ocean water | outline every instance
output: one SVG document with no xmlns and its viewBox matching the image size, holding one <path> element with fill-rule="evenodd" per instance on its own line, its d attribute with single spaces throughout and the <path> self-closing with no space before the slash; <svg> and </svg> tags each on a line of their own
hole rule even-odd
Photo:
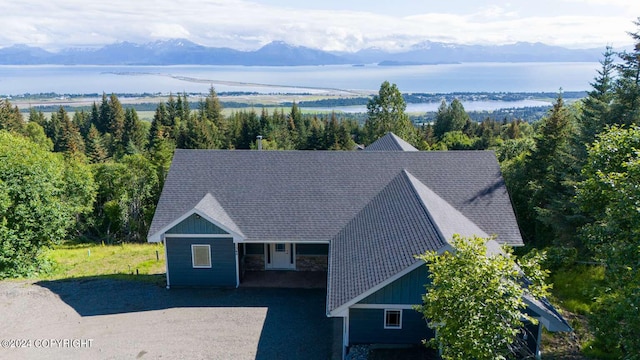
<svg viewBox="0 0 640 360">
<path fill-rule="evenodd" d="M 528 100 L 508 101 L 493 101 L 467 100 L 463 101 L 463 105 L 466 111 L 490 111 L 498 109 L 503 109 L 548 106 L 552 106 L 552 102 L 539 100 L 527 99 Z M 352 106 L 320 107 L 311 107 L 306 109 L 322 112 L 337 111 L 347 113 L 366 113 L 367 109 L 365 105 L 356 105 Z M 406 104 L 406 112 L 411 113 L 415 113 L 436 112 L 441 104 L 438 100 L 437 102 L 421 103 L 410 103 Z"/>
<path fill-rule="evenodd" d="M 403 93 L 496 92 L 556 92 L 561 88 L 565 91 L 581 91 L 590 89 L 590 84 L 600 67 L 599 63 L 463 63 L 455 64 L 409 66 L 379 66 L 375 65 L 355 66 L 348 65 L 279 67 L 249 66 L 52 66 L 48 65 L 30 66 L 0 66 L 0 96 L 14 96 L 27 93 L 89 94 L 94 93 L 179 93 L 183 92 L 206 93 L 211 85 L 218 91 L 254 91 L 262 93 L 306 93 L 341 92 L 348 93 L 365 91 L 376 92 L 383 81 L 394 82 Z"/>
</svg>

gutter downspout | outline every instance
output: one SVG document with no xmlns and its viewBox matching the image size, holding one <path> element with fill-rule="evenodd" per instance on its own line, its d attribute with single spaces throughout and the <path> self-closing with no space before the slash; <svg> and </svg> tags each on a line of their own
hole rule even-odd
<svg viewBox="0 0 640 360">
<path fill-rule="evenodd" d="M 349 309 L 347 309 L 347 314 L 343 319 L 343 338 L 342 355 L 342 359 L 346 358 L 347 353 L 346 353 L 349 342 Z"/>
</svg>

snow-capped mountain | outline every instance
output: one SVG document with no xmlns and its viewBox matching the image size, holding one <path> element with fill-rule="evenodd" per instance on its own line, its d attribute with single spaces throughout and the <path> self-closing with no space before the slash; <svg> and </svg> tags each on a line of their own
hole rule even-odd
<svg viewBox="0 0 640 360">
<path fill-rule="evenodd" d="M 302 46 L 296 46 L 280 41 L 274 41 L 254 51 L 242 51 L 229 48 L 206 47 L 184 39 L 173 39 L 139 44 L 128 42 L 120 42 L 97 48 L 68 48 L 58 52 L 50 52 L 40 48 L 23 45 L 15 45 L 0 49 L 0 65 L 63 64 L 94 65 L 171 65 L 186 64 L 209 65 L 255 65 L 278 66 L 350 64 L 382 63 L 389 65 L 402 65 L 471 62 L 541 62 L 598 61 L 604 49 L 584 49 L 578 50 L 546 45 L 541 43 L 518 43 L 507 45 L 465 45 L 426 41 L 415 44 L 400 51 L 393 52 L 377 48 L 364 49 L 354 53 L 344 52 L 329 52 Z"/>
</svg>

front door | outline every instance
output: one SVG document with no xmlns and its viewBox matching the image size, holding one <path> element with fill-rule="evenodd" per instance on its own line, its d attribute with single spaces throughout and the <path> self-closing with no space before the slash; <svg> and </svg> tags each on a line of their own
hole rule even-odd
<svg viewBox="0 0 640 360">
<path fill-rule="evenodd" d="M 295 269 L 295 246 L 290 243 L 272 243 L 267 245 L 267 258 L 266 267 L 267 269 L 288 270 Z"/>
</svg>

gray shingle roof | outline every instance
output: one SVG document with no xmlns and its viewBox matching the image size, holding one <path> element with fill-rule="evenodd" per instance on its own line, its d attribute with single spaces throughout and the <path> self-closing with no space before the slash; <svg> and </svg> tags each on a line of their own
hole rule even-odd
<svg viewBox="0 0 640 360">
<path fill-rule="evenodd" d="M 426 209 L 433 224 L 438 230 L 443 239 L 448 241 L 452 239 L 454 234 L 458 234 L 462 236 L 473 236 L 488 237 L 488 235 L 474 223 L 467 218 L 459 211 L 436 194 L 430 189 L 412 175 L 405 172 L 409 181 L 419 197 L 423 205 Z"/>
<path fill-rule="evenodd" d="M 419 151 L 406 141 L 393 133 L 389 132 L 365 148 L 365 151 Z"/>
<path fill-rule="evenodd" d="M 393 152 L 287 151 L 176 150 L 149 232 L 150 240 L 158 240 L 161 232 L 170 224 L 200 203 L 208 192 L 247 241 L 329 241 L 393 179 L 405 169 L 423 184 L 477 225 L 487 234 L 497 234 L 499 242 L 522 246 L 522 240 L 494 152 L 485 151 L 413 152 Z"/>
<path fill-rule="evenodd" d="M 448 244 L 438 232 L 410 179 L 410 174 L 402 170 L 332 239 L 329 266 L 330 277 L 328 281 L 327 308 L 331 311 L 358 296 L 417 262 L 414 255 L 423 253 L 427 250 L 436 250 Z"/>
<path fill-rule="evenodd" d="M 413 256 L 429 251 L 441 251 L 453 249 L 450 241 L 455 233 L 465 236 L 488 237 L 482 230 L 404 169 L 387 185 L 353 218 L 333 240 L 329 263 L 331 275 L 328 282 L 327 309 L 332 311 L 359 296 L 363 297 L 366 292 L 408 268 L 423 262 Z"/>
</svg>

